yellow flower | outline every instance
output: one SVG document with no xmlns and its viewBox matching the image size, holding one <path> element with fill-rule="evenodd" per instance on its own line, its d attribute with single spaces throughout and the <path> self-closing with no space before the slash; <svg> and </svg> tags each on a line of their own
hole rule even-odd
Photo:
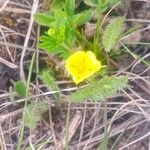
<svg viewBox="0 0 150 150">
<path fill-rule="evenodd" d="M 89 77 L 97 71 L 99 71 L 101 67 L 101 64 L 99 60 L 97 60 L 95 54 L 91 51 L 86 51 L 88 52 L 82 51 L 78 51 L 76 52 L 70 56 L 68 58 L 66 61 L 65 67 L 70 75 L 73 77 L 73 81 L 77 84 Z"/>
</svg>

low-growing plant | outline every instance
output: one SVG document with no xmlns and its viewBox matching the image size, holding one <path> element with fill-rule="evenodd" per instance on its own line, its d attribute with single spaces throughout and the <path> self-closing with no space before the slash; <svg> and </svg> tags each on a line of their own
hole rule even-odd
<svg viewBox="0 0 150 150">
<path fill-rule="evenodd" d="M 52 95 L 57 102 L 62 99 L 71 102 L 81 102 L 89 100 L 92 101 L 103 101 L 112 96 L 118 91 L 126 87 L 128 81 L 127 77 L 123 76 L 119 76 L 119 77 L 111 75 L 109 71 L 110 63 L 109 61 L 112 55 L 118 47 L 118 40 L 122 37 L 123 33 L 124 17 L 117 17 L 108 22 L 106 26 L 102 26 L 104 22 L 103 18 L 103 14 L 111 5 L 116 4 L 119 0 L 83 0 L 84 4 L 86 5 L 88 9 L 82 11 L 78 11 L 78 6 L 75 0 L 68 0 L 64 1 L 60 0 L 52 1 L 52 2 L 50 11 L 44 12 L 39 12 L 35 14 L 35 21 L 40 25 L 44 27 L 43 32 L 39 39 L 39 44 L 36 46 L 41 49 L 46 53 L 54 57 L 58 57 L 60 62 L 64 62 L 64 69 L 67 73 L 63 72 L 65 77 L 68 77 L 68 73 L 72 78 L 73 82 L 78 86 L 77 90 L 68 95 L 61 97 L 58 85 L 57 85 L 55 76 L 52 76 L 46 67 L 43 70 L 41 74 L 40 72 L 39 78 L 48 88 L 50 90 L 58 92 Z M 32 102 L 31 104 L 27 104 L 26 100 L 23 121 L 23 129 L 20 130 L 21 137 L 17 149 L 19 150 L 21 146 L 21 142 L 23 135 L 24 127 L 34 128 L 36 124 L 41 118 L 41 114 L 47 110 L 47 108 L 45 104 L 41 102 L 37 103 Z M 92 40 L 88 40 L 83 33 L 82 27 L 83 29 L 84 24 L 92 20 L 94 16 L 98 16 L 94 36 Z M 29 85 L 31 78 L 31 68 L 33 68 L 34 57 L 30 68 L 27 86 L 22 82 L 17 82 L 15 86 L 15 90 L 20 96 L 25 97 L 29 96 Z M 37 113 L 38 107 L 42 112 Z M 79 86 L 85 84 L 82 88 Z"/>
<path fill-rule="evenodd" d="M 39 121 L 41 120 L 41 115 L 47 111 L 48 109 L 48 107 L 46 103 L 42 101 L 36 101 L 38 102 L 33 102 L 27 106 L 24 113 L 25 113 L 24 125 L 27 127 L 31 128 L 29 129 L 34 129 Z"/>
<path fill-rule="evenodd" d="M 20 96 L 25 97 L 26 95 L 26 91 L 27 93 L 26 88 L 27 88 L 24 82 L 22 81 L 17 81 L 15 84 L 14 89 L 18 94 Z"/>
<path fill-rule="evenodd" d="M 99 28 L 101 25 L 98 23 L 102 21 L 98 19 L 97 23 L 97 27 L 93 41 L 88 41 L 82 32 L 81 26 L 92 19 L 94 15 L 96 7 L 96 13 L 99 14 L 99 19 L 102 13 L 106 11 L 112 4 L 116 4 L 117 0 L 113 1 L 107 0 L 100 0 L 94 1 L 84 0 L 84 3 L 89 6 L 89 9 L 79 12 L 76 11 L 76 0 L 66 0 L 61 7 L 57 8 L 53 7 L 52 11 L 41 13 L 35 14 L 35 20 L 38 24 L 46 26 L 46 30 L 44 34 L 40 37 L 40 42 L 38 45 L 38 47 L 44 50 L 48 54 L 53 54 L 61 58 L 65 63 L 65 68 L 72 77 L 74 82 L 78 85 L 80 82 L 89 83 L 82 90 L 78 90 L 69 97 L 70 101 L 73 100 L 79 101 L 84 100 L 91 98 L 94 100 L 103 100 L 108 97 L 112 95 L 117 91 L 121 89 L 127 85 L 127 77 L 115 77 L 111 76 L 107 77 L 109 73 L 107 71 L 106 77 L 101 75 L 102 68 L 109 68 L 109 60 L 112 52 L 113 54 L 117 48 L 118 41 L 123 34 L 124 17 L 117 17 L 111 20 L 108 24 L 104 29 Z M 96 83 L 90 81 L 94 80 L 85 80 L 90 78 L 95 73 L 94 79 L 95 78 Z M 84 92 L 89 91 L 91 92 Z"/>
</svg>

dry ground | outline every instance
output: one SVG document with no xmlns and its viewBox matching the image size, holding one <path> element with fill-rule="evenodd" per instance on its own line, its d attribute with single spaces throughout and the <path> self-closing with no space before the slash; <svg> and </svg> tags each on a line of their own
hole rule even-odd
<svg viewBox="0 0 150 150">
<path fill-rule="evenodd" d="M 16 96 L 15 105 L 12 98 L 14 94 L 10 91 L 9 87 L 16 81 L 24 78 L 24 71 L 26 73 L 26 68 L 23 68 L 26 64 L 30 62 L 33 52 L 36 52 L 36 60 L 40 62 L 41 58 L 37 57 L 42 55 L 42 52 L 36 49 L 37 36 L 39 32 L 39 28 L 37 24 L 34 23 L 34 18 L 31 16 L 39 9 L 43 9 L 42 1 L 34 0 L 0 0 L 0 91 L 0 144 L 1 150 L 15 150 L 18 137 L 18 133 L 21 126 L 21 120 L 24 100 Z M 120 92 L 116 96 L 111 97 L 107 100 L 108 124 L 113 123 L 111 130 L 108 149 L 110 149 L 120 135 L 120 140 L 116 144 L 115 150 L 146 150 L 150 149 L 150 68 L 140 61 L 131 55 L 126 55 L 113 63 L 119 68 L 114 74 L 121 75 L 128 75 L 130 82 L 128 87 Z M 39 96 L 44 92 L 40 91 L 40 87 L 44 86 L 39 83 L 35 74 L 31 90 L 35 97 L 28 100 L 33 101 L 39 99 L 44 99 L 49 106 L 49 112 L 43 115 L 43 119 L 38 124 L 36 130 L 25 129 L 22 150 L 33 149 L 37 149 L 41 147 L 41 150 L 56 149 L 60 150 L 65 143 L 64 136 L 66 128 L 65 123 L 68 108 L 71 113 L 71 119 L 68 130 L 70 135 L 69 144 L 69 150 L 92 150 L 97 149 L 98 145 L 102 140 L 104 136 L 103 112 L 104 108 L 103 102 L 92 102 L 90 101 L 78 104 L 66 104 L 56 105 L 49 93 L 43 97 Z M 126 38 L 127 41 L 140 42 L 137 44 L 131 45 L 130 50 L 148 62 L 150 62 L 150 0 L 124 0 L 124 4 L 115 10 L 115 11 L 126 17 L 126 27 L 130 28 L 134 26 L 141 25 L 141 28 L 137 30 L 134 36 L 132 35 Z M 73 89 L 68 87 L 69 82 L 65 80 L 57 81 L 61 88 L 70 91 Z M 143 45 L 139 43 L 143 41 Z"/>
</svg>

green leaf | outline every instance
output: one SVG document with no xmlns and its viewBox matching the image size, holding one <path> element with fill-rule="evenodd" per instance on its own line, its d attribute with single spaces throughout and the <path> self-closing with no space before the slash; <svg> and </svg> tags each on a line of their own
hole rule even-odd
<svg viewBox="0 0 150 150">
<path fill-rule="evenodd" d="M 69 51 L 67 50 L 69 49 L 65 49 L 64 46 L 60 46 L 62 45 L 58 46 L 55 50 L 55 54 L 58 54 L 59 58 L 63 58 L 61 59 L 66 60 L 72 53 Z"/>
<path fill-rule="evenodd" d="M 44 72 L 40 75 L 40 79 L 44 82 L 43 83 L 48 86 L 48 88 L 52 90 L 53 91 L 59 91 L 58 85 L 57 84 L 54 78 L 50 73 L 50 71 L 42 71 Z M 56 100 L 60 100 L 60 94 L 58 93 L 54 94 L 53 95 L 55 99 Z"/>
<path fill-rule="evenodd" d="M 101 5 L 102 5 L 108 2 L 110 0 L 98 0 L 98 4 Z"/>
<path fill-rule="evenodd" d="M 55 21 L 55 19 L 49 15 L 48 14 L 40 13 L 36 13 L 34 16 L 36 22 L 41 25 L 46 26 L 50 26 L 50 23 L 54 21 Z"/>
<path fill-rule="evenodd" d="M 65 0 L 53 0 L 51 6 L 51 10 L 55 10 L 54 11 L 57 9 L 63 9 L 64 7 Z"/>
<path fill-rule="evenodd" d="M 15 84 L 14 88 L 15 90 L 20 96 L 25 97 L 26 95 L 26 90 L 27 88 L 24 82 L 22 81 L 17 81 Z"/>
<path fill-rule="evenodd" d="M 88 100 L 100 101 L 112 96 L 116 94 L 117 91 L 122 89 L 127 86 L 128 79 L 126 78 L 128 77 L 105 77 L 99 81 L 95 82 L 92 82 L 91 84 L 84 88 L 76 91 L 76 92 L 70 95 L 69 98 L 70 99 L 75 102 L 80 102 Z"/>
<path fill-rule="evenodd" d="M 62 50 L 62 53 L 60 50 L 59 57 L 62 58 L 64 61 L 72 54 L 66 50 Z"/>
<path fill-rule="evenodd" d="M 97 8 L 100 13 L 101 13 L 105 12 L 108 8 L 109 4 L 109 0 L 98 0 L 98 7 Z"/>
<path fill-rule="evenodd" d="M 104 47 L 106 52 L 110 52 L 111 49 L 113 49 L 121 36 L 122 32 L 122 28 L 124 23 L 124 19 L 123 17 L 120 17 L 113 19 L 107 26 L 105 31 L 104 32 L 103 36 L 102 43 Z"/>
<path fill-rule="evenodd" d="M 60 22 L 66 22 L 67 19 L 66 14 L 63 10 L 59 9 L 60 10 L 55 10 L 54 13 L 55 19 L 56 17 L 56 23 L 57 21 L 60 25 Z"/>
<path fill-rule="evenodd" d="M 73 17 L 73 23 L 75 26 L 79 26 L 82 25 L 91 19 L 92 19 L 93 13 L 93 11 L 91 10 L 87 10 L 85 11 L 84 11 L 74 16 Z"/>
<path fill-rule="evenodd" d="M 47 53 L 53 53 L 56 47 L 57 47 L 57 43 L 55 39 L 44 35 L 40 37 L 40 43 L 38 44 L 38 48 L 44 49 Z"/>
<path fill-rule="evenodd" d="M 109 0 L 110 5 L 114 5 L 118 3 L 119 2 L 123 1 L 121 0 Z"/>
<path fill-rule="evenodd" d="M 65 38 L 66 27 L 64 23 L 60 23 L 57 27 L 56 36 L 57 42 L 60 43 L 64 42 Z"/>
<path fill-rule="evenodd" d="M 25 115 L 24 125 L 27 127 L 32 128 L 30 129 L 34 129 L 39 121 L 40 121 L 42 117 L 41 115 L 47 111 L 48 109 L 47 103 L 46 105 L 44 102 L 31 102 L 31 104 L 29 104 L 26 108 L 24 114 L 25 112 L 24 116 Z"/>
<path fill-rule="evenodd" d="M 100 7 L 104 7 L 104 6 L 108 5 L 109 0 L 98 0 L 98 4 Z"/>
<path fill-rule="evenodd" d="M 84 0 L 84 3 L 89 6 L 93 7 L 97 7 L 98 3 L 98 0 Z"/>
<path fill-rule="evenodd" d="M 49 43 L 50 41 L 55 42 L 55 39 L 52 37 L 47 36 L 43 35 L 40 37 L 40 41 L 42 42 Z"/>
<path fill-rule="evenodd" d="M 74 45 L 75 39 L 75 35 L 73 30 L 69 27 L 67 27 L 65 34 L 65 40 L 66 44 L 70 47 L 72 47 L 73 43 Z"/>
<path fill-rule="evenodd" d="M 75 0 L 66 0 L 65 4 L 66 6 L 65 5 L 66 8 L 66 12 L 69 16 L 73 16 L 74 14 L 75 4 Z"/>
<path fill-rule="evenodd" d="M 61 58 L 65 59 L 66 58 L 70 55 L 70 52 L 62 46 L 62 42 L 63 41 L 59 41 L 58 40 L 63 40 L 61 39 L 56 40 L 55 38 L 54 40 L 54 38 L 43 35 L 43 36 L 40 37 L 40 43 L 38 44 L 38 48 L 40 48 L 44 50 L 46 52 L 50 54 L 58 54 Z M 57 43 L 57 40 L 58 42 L 61 42 L 61 43 Z"/>
</svg>

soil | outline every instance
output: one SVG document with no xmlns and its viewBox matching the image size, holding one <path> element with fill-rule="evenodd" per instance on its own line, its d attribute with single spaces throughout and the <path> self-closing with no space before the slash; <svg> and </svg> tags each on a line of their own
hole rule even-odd
<svg viewBox="0 0 150 150">
<path fill-rule="evenodd" d="M 125 90 L 127 94 L 121 92 L 114 97 L 108 99 L 108 119 L 111 119 L 115 113 L 122 105 L 120 105 L 121 101 L 124 104 L 132 100 L 138 101 L 138 105 L 130 105 L 118 114 L 114 122 L 111 135 L 110 136 L 108 149 L 111 149 L 112 146 L 117 139 L 119 135 L 123 134 L 121 138 L 118 142 L 115 148 L 117 150 L 149 150 L 149 134 L 150 130 L 149 117 L 150 110 L 149 106 L 150 94 L 150 69 L 143 62 L 135 63 L 138 61 L 129 54 L 125 53 L 121 59 L 114 60 L 117 65 L 118 69 L 117 73 L 121 75 L 128 75 L 130 79 L 129 88 Z M 24 102 L 13 102 L 14 98 L 18 99 L 15 101 L 20 101 L 23 99 L 18 96 L 11 97 L 10 87 L 13 87 L 14 83 L 20 79 L 20 74 L 19 65 L 22 48 L 18 47 L 10 46 L 7 48 L 4 43 L 2 32 L 0 32 L 0 57 L 18 66 L 18 68 L 14 69 L 0 62 L 0 143 L 4 142 L 5 144 L 1 144 L 0 148 L 3 150 L 15 150 L 18 139 L 18 134 L 21 123 L 22 113 Z M 79 118 L 77 127 L 75 132 L 69 143 L 69 150 L 83 150 L 81 149 L 90 150 L 97 149 L 98 145 L 103 139 L 103 134 L 104 130 L 103 123 L 103 113 L 104 103 L 88 102 L 87 103 L 75 104 L 71 104 L 70 108 L 71 112 L 71 120 L 77 115 Z M 64 137 L 66 126 L 65 126 L 68 104 L 64 103 L 59 105 L 54 102 L 53 98 L 49 96 L 42 97 L 49 107 L 51 115 L 47 111 L 43 116 L 42 120 L 37 125 L 36 130 L 25 129 L 23 140 L 22 150 L 30 150 L 31 145 L 37 145 L 42 144 L 50 138 L 52 142 L 49 142 L 43 146 L 42 150 L 55 149 L 58 141 L 58 148 L 62 144 L 61 141 Z M 18 45 L 23 46 L 29 23 L 30 15 L 28 12 L 32 5 L 32 1 L 23 0 L 19 2 L 14 0 L 11 0 L 0 14 L 0 29 L 4 32 L 6 42 Z M 142 28 L 149 27 L 150 13 L 150 5 L 149 1 L 140 0 L 142 1 L 135 0 L 131 1 L 127 0 L 121 8 L 114 10 L 120 14 L 126 16 L 126 28 L 129 29 L 138 25 L 142 25 Z M 146 61 L 150 62 L 150 48 L 148 44 L 142 45 L 135 44 L 137 45 L 131 45 L 130 48 L 134 53 L 141 57 L 146 57 Z M 32 32 L 28 43 L 28 47 L 34 50 L 36 47 L 36 36 L 37 24 L 34 24 Z M 145 30 L 141 31 L 139 28 L 140 37 L 138 42 L 150 43 L 150 27 Z M 24 61 L 25 68 L 31 60 L 32 53 L 31 51 L 27 51 Z M 17 8 L 27 10 L 27 13 L 23 13 L 17 12 L 6 9 L 7 8 Z M 34 87 L 34 85 L 30 91 L 40 91 L 40 86 Z M 72 85 L 73 84 L 63 84 L 59 86 L 62 88 Z M 14 61 L 12 62 L 7 50 L 8 48 Z M 93 22 L 92 25 L 92 29 L 87 31 L 93 32 Z M 36 84 L 37 81 L 33 79 L 33 84 Z M 35 99 L 30 99 L 29 102 L 33 101 Z M 11 4 L 16 1 L 17 3 Z M 125 145 L 129 145 L 126 148 Z M 0 6 L 2 5 L 0 1 Z M 91 39 L 92 34 L 90 34 Z"/>
</svg>

